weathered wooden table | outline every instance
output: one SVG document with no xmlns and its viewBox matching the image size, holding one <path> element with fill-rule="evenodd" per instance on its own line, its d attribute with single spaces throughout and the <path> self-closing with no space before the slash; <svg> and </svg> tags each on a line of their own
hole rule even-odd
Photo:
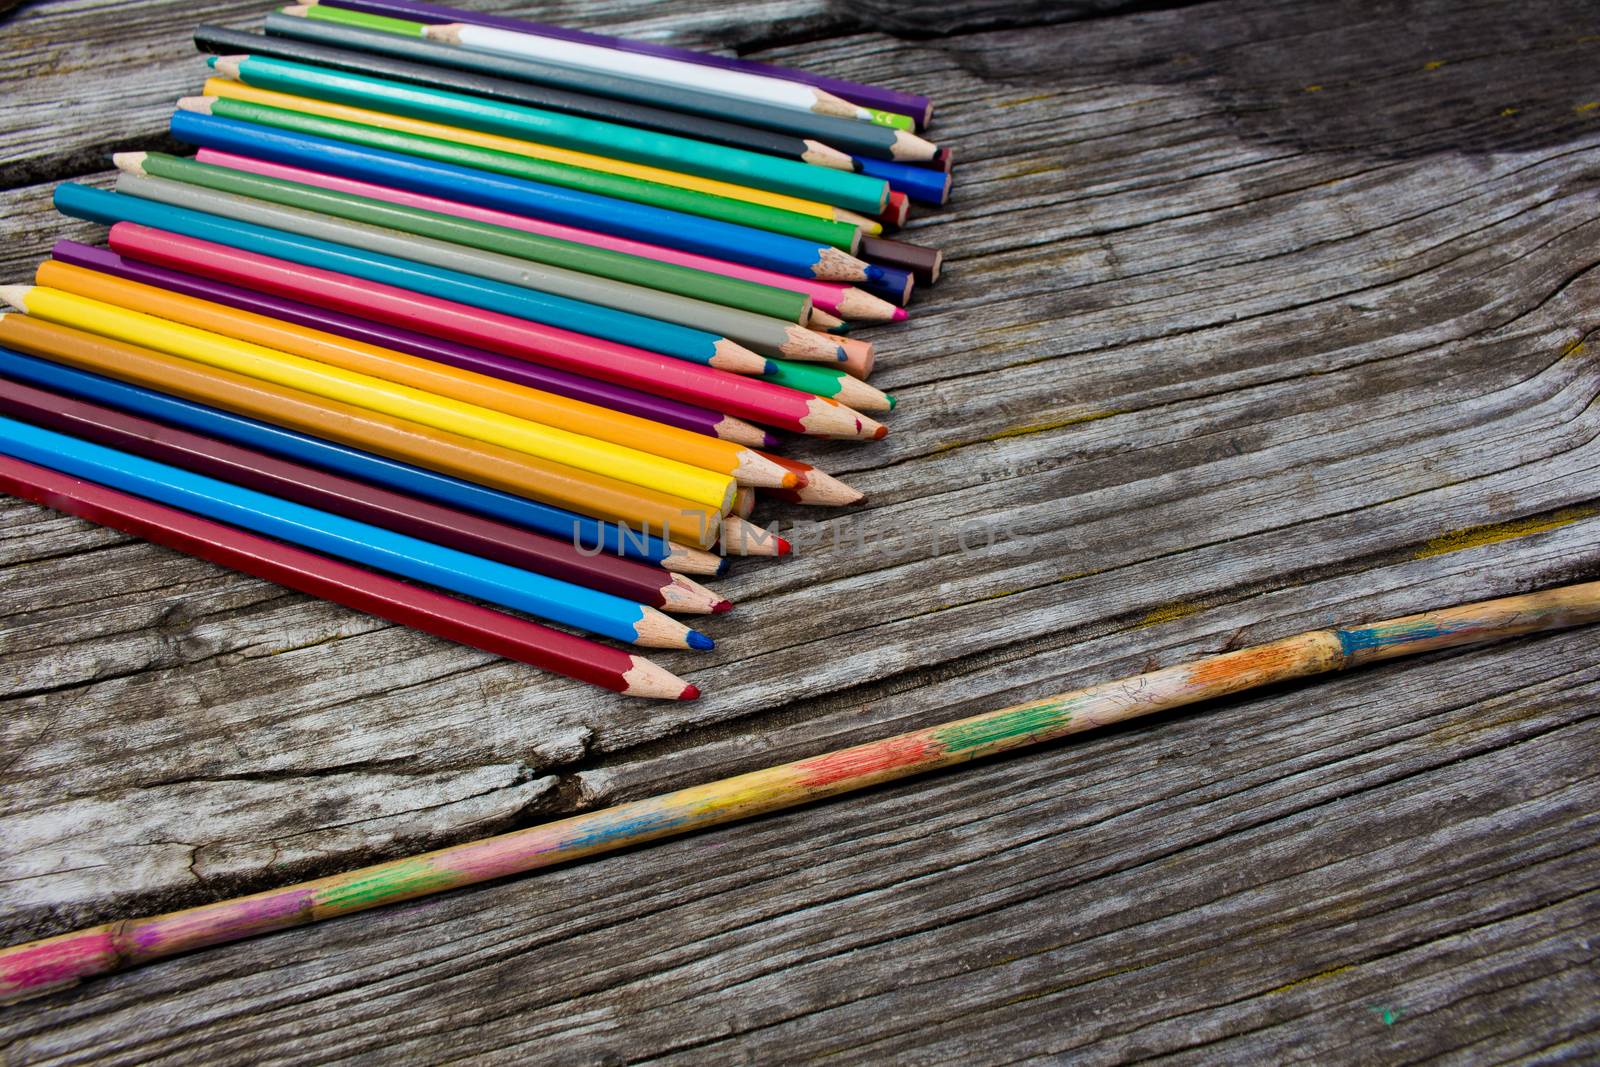
<svg viewBox="0 0 1600 1067">
<path fill-rule="evenodd" d="M 281 884 L 1288 633 L 1597 576 L 1600 571 L 1600 251 L 1600 26 L 1587 2 L 926 3 L 610 1 L 544 5 L 549 20 L 725 47 L 934 95 L 937 137 L 959 153 L 957 195 L 913 232 L 949 250 L 949 276 L 905 327 L 881 331 L 881 381 L 903 400 L 885 443 L 801 449 L 871 493 L 871 503 L 827 522 L 792 563 L 743 566 L 721 586 L 739 603 L 711 657 L 662 657 L 709 692 L 688 706 L 632 703 L 301 597 L 17 501 L 0 502 L 1 934 L 8 942 Z M 1338 676 L 564 869 L 183 957 L 0 1012 L 4 1063 L 425 1061 L 948 1062 L 1157 1057 L 1216 1062 L 1599 1058 L 1600 634 L 1589 629 Z M 253 27 L 266 0 L 174 4 L 63 0 L 22 6 L 0 24 L 4 281 L 22 280 L 55 238 L 102 233 L 50 213 L 50 187 L 66 177 L 105 183 L 110 150 L 163 146 L 170 103 L 203 79 L 186 32 L 201 19 Z"/>
</svg>

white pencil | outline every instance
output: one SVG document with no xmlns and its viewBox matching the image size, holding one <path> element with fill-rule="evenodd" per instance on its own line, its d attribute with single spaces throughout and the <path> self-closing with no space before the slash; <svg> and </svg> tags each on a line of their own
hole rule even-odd
<svg viewBox="0 0 1600 1067">
<path fill-rule="evenodd" d="M 792 109 L 873 122 L 876 113 L 819 89 L 796 82 L 551 38 L 471 24 L 428 25 L 423 32 L 427 38 L 476 51 L 536 60 L 570 68 L 617 75 L 655 83 L 693 89 L 734 100 L 749 100 Z"/>
</svg>

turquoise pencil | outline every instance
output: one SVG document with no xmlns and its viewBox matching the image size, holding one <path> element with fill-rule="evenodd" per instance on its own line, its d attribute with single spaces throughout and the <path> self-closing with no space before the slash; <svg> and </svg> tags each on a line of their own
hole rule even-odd
<svg viewBox="0 0 1600 1067">
<path fill-rule="evenodd" d="M 481 599 L 594 634 L 649 647 L 711 649 L 711 640 L 651 607 L 272 496 L 0 416 L 0 453 L 265 535 L 328 555 Z"/>
</svg>

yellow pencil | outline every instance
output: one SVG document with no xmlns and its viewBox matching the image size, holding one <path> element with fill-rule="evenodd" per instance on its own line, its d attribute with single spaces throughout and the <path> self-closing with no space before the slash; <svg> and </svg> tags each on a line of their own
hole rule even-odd
<svg viewBox="0 0 1600 1067">
<path fill-rule="evenodd" d="M 128 342 L 323 397 L 336 400 L 677 496 L 729 512 L 736 484 L 733 477 L 485 408 L 156 317 L 139 311 L 45 287 L 3 286 L 5 301 L 38 318 Z"/>
<path fill-rule="evenodd" d="M 573 150 L 271 90 L 262 89 L 223 77 L 208 78 L 202 94 L 242 101 L 508 153 L 578 167 L 780 209 L 812 217 L 853 224 L 869 235 L 879 235 L 884 231 L 881 223 L 861 215 L 819 202 Z"/>
</svg>

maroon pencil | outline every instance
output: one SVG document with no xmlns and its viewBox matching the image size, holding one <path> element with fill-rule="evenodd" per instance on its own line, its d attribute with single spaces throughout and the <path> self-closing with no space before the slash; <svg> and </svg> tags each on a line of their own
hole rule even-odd
<svg viewBox="0 0 1600 1067">
<path fill-rule="evenodd" d="M 660 699 L 695 699 L 700 691 L 643 657 L 392 578 L 40 466 L 0 455 L 0 491 L 359 611 L 627 695 Z"/>
<path fill-rule="evenodd" d="M 730 603 L 688 578 L 606 553 L 585 556 L 572 544 L 508 524 L 436 504 L 110 408 L 1 377 L 0 412 L 26 422 L 293 501 L 661 609 L 681 613 L 706 613 L 731 609 Z"/>
<path fill-rule="evenodd" d="M 52 256 L 57 260 L 370 343 L 634 415 L 750 447 L 771 448 L 778 443 L 774 436 L 747 422 L 708 409 L 420 333 L 134 259 L 90 245 L 64 240 L 53 245 Z"/>
<path fill-rule="evenodd" d="M 942 267 L 943 254 L 941 250 L 892 239 L 863 235 L 860 240 L 860 255 L 872 262 L 892 266 L 911 272 L 919 282 L 931 285 L 938 280 Z"/>
</svg>

